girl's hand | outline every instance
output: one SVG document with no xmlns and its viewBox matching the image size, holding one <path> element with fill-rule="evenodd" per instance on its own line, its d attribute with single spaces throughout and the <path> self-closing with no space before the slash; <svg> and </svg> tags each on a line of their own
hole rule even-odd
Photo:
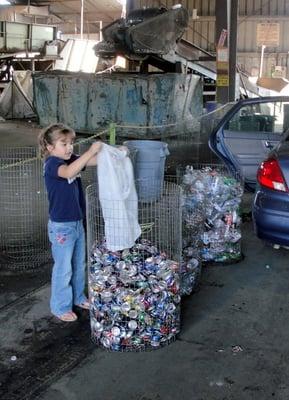
<svg viewBox="0 0 289 400">
<path fill-rule="evenodd" d="M 102 142 L 100 141 L 96 141 L 98 142 L 94 142 L 90 147 L 89 150 L 92 154 L 92 156 L 96 155 L 100 151 L 102 147 Z"/>
<path fill-rule="evenodd" d="M 97 141 L 92 144 L 88 150 L 88 152 L 90 155 L 90 157 L 86 164 L 88 166 L 96 166 L 97 164 L 97 155 L 100 151 L 102 147 L 103 143 L 101 141 Z"/>
</svg>

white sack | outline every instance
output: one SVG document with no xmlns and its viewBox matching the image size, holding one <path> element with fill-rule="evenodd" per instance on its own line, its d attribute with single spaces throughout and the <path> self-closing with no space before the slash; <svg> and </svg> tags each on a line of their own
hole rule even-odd
<svg viewBox="0 0 289 400">
<path fill-rule="evenodd" d="M 138 220 L 138 201 L 134 182 L 133 167 L 131 161 L 124 150 L 120 150 L 109 145 L 103 144 L 102 148 L 98 156 L 98 166 L 97 170 L 99 190 L 99 195 L 105 226 L 105 231 L 106 245 L 109 250 L 114 251 L 122 250 L 133 246 L 136 240 L 141 235 L 141 229 Z"/>
</svg>

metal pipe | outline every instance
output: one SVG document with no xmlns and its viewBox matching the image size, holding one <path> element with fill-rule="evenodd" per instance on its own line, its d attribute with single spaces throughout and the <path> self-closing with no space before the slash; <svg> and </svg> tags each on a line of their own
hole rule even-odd
<svg viewBox="0 0 289 400">
<path fill-rule="evenodd" d="M 263 77 L 262 76 L 263 70 L 264 54 L 264 51 L 266 47 L 266 45 L 262 45 L 261 54 L 260 64 L 259 73 L 259 78 Z"/>
<path fill-rule="evenodd" d="M 83 25 L 84 9 L 84 0 L 81 0 L 81 14 L 80 29 L 80 38 L 83 39 Z"/>
</svg>

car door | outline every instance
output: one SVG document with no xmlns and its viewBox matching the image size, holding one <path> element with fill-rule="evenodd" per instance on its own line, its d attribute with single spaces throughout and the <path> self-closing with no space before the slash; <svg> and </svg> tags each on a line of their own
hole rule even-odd
<svg viewBox="0 0 289 400">
<path fill-rule="evenodd" d="M 234 172 L 238 172 L 244 180 L 247 188 L 254 189 L 256 182 L 256 175 L 259 164 L 265 159 L 272 150 L 284 137 L 289 127 L 289 97 L 268 97 L 266 98 L 257 98 L 242 100 L 237 103 L 224 117 L 212 134 L 209 143 L 211 148 Z"/>
</svg>

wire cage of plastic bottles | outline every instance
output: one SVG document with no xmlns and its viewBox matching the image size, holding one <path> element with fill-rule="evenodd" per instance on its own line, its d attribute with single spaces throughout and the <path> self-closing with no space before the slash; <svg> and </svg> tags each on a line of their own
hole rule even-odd
<svg viewBox="0 0 289 400">
<path fill-rule="evenodd" d="M 177 184 L 167 182 L 162 185 L 162 193 L 153 201 L 135 201 L 127 206 L 131 209 L 137 206 L 138 222 L 141 229 L 141 233 L 132 246 L 118 251 L 111 250 L 111 243 L 119 238 L 123 229 L 122 223 L 128 224 L 120 218 L 123 214 L 118 200 L 99 201 L 97 182 L 86 189 L 87 219 L 88 273 L 91 331 L 92 340 L 102 348 L 112 351 L 141 351 L 157 349 L 173 341 L 180 330 L 180 276 L 179 272 L 181 252 L 181 189 Z"/>
<path fill-rule="evenodd" d="M 196 291 L 199 286 L 202 269 L 202 258 L 203 238 L 205 219 L 205 196 L 203 192 L 199 192 L 194 185 L 194 182 L 186 182 L 183 178 L 184 170 L 177 166 L 176 171 L 176 175 L 166 175 L 164 180 L 171 182 L 175 182 L 182 187 L 182 254 L 180 266 L 181 286 L 181 296 L 189 295 L 195 291 Z"/>
<path fill-rule="evenodd" d="M 184 195 L 183 204 L 190 204 L 192 197 L 199 207 L 204 210 L 204 219 L 203 230 L 201 238 L 201 258 L 203 263 L 208 264 L 220 264 L 236 262 L 242 260 L 241 237 L 241 224 L 240 207 L 243 194 L 244 182 L 239 174 L 231 171 L 223 164 L 194 164 L 184 167 L 177 168 L 177 179 L 181 183 L 184 190 Z"/>
</svg>

